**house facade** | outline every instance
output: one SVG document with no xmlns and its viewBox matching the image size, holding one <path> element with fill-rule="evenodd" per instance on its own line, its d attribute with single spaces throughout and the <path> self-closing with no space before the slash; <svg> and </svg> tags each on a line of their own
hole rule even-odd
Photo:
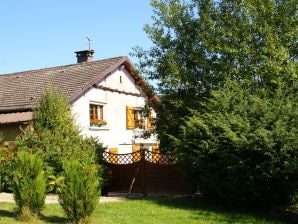
<svg viewBox="0 0 298 224">
<path fill-rule="evenodd" d="M 147 100 L 157 102 L 158 100 L 127 57 L 118 57 L 102 60 L 92 61 L 94 50 L 76 51 L 78 63 L 70 65 L 36 70 L 3 75 L 0 75 L 0 131 L 6 140 L 13 140 L 19 133 L 23 131 L 28 124 L 32 119 L 32 109 L 39 100 L 42 94 L 43 90 L 50 86 L 57 87 L 68 96 L 75 122 L 78 126 L 82 135 L 96 137 L 110 152 L 119 154 L 130 153 L 138 150 L 142 147 L 151 150 L 158 150 L 158 141 L 156 136 L 152 135 L 148 138 L 143 137 L 144 132 L 152 130 L 154 121 L 155 114 L 153 110 L 144 111 L 143 108 Z"/>
</svg>

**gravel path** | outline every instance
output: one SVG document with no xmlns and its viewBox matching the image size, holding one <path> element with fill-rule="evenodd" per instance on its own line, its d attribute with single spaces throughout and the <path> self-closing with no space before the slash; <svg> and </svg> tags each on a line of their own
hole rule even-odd
<svg viewBox="0 0 298 224">
<path fill-rule="evenodd" d="M 100 203 L 111 202 L 116 202 L 128 200 L 127 198 L 123 197 L 109 197 L 101 196 L 99 200 Z M 14 203 L 13 195 L 9 193 L 0 193 L 0 202 L 10 202 Z M 58 196 L 53 194 L 48 194 L 45 200 L 45 203 L 48 204 L 58 203 Z"/>
</svg>

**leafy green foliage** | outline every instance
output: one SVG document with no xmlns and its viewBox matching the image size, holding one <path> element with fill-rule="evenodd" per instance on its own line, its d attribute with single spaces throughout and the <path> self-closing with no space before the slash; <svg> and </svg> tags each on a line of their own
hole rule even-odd
<svg viewBox="0 0 298 224">
<path fill-rule="evenodd" d="M 68 101 L 66 96 L 56 88 L 49 88 L 44 91 L 40 100 L 38 104 L 35 108 L 33 116 L 33 124 L 36 130 L 42 129 L 53 130 L 61 132 L 65 134 L 69 131 L 73 132 L 77 131 L 73 121 Z"/>
<path fill-rule="evenodd" d="M 19 218 L 23 220 L 28 218 L 28 213 L 37 214 L 41 212 L 44 206 L 44 202 L 46 195 L 46 179 L 44 169 L 43 171 L 44 165 L 42 160 L 38 154 L 33 154 L 20 150 L 17 154 L 15 162 L 15 170 L 13 180 L 13 188 L 14 198 L 18 207 L 19 211 Z"/>
<path fill-rule="evenodd" d="M 289 84 L 297 77 L 297 65 L 295 61 L 297 45 L 297 34 L 296 1 L 292 0 L 280 1 L 270 0 L 263 3 L 255 0 L 239 1 L 221 0 L 217 1 L 211 0 L 188 1 L 166 0 L 153 0 L 151 2 L 155 14 L 152 25 L 146 25 L 145 30 L 154 43 L 153 47 L 147 51 L 140 49 L 134 53 L 141 59 L 140 66 L 150 79 L 156 79 L 159 85 L 159 90 L 163 93 L 177 92 L 179 90 L 194 90 L 196 94 L 205 92 L 217 86 L 222 85 L 226 78 L 243 81 L 248 85 L 270 86 L 282 81 Z"/>
<path fill-rule="evenodd" d="M 12 191 L 11 187 L 12 185 L 12 180 L 14 168 L 14 160 L 16 152 L 15 151 L 15 146 L 12 142 L 8 142 L 6 141 L 1 143 L 0 144 L 0 192 L 3 191 Z"/>
<path fill-rule="evenodd" d="M 188 164 L 188 170 L 205 194 L 234 204 L 250 205 L 255 204 L 264 205 L 290 202 L 297 189 L 297 147 L 297 103 L 297 73 L 298 69 L 297 58 L 297 4 L 295 0 L 271 0 L 265 1 L 249 0 L 243 1 L 221 0 L 151 0 L 154 14 L 152 23 L 144 28 L 149 37 L 153 41 L 153 45 L 148 51 L 138 47 L 133 54 L 139 58 L 139 70 L 151 81 L 155 81 L 162 103 L 155 108 L 157 112 L 156 128 L 161 144 L 161 150 L 173 150 L 180 154 L 180 159 Z"/>
<path fill-rule="evenodd" d="M 59 201 L 66 215 L 72 223 L 90 223 L 90 216 L 96 207 L 99 197 L 99 189 L 100 183 L 98 179 L 98 174 L 97 167 L 93 164 L 85 164 L 81 163 L 77 160 L 73 160 L 69 161 L 65 161 L 63 166 L 65 178 L 59 194 Z"/>
<path fill-rule="evenodd" d="M 60 194 L 61 204 L 69 217 L 73 222 L 88 223 L 90 215 L 95 208 L 99 194 L 100 178 L 101 172 L 98 165 L 101 161 L 100 155 L 103 148 L 95 139 L 81 137 L 78 129 L 74 124 L 70 112 L 70 108 L 65 96 L 58 90 L 49 88 L 44 93 L 40 102 L 35 108 L 33 125 L 28 127 L 20 137 L 15 140 L 18 155 L 15 161 L 16 171 L 14 174 L 14 193 L 17 205 L 19 206 L 20 219 L 28 219 L 40 212 L 43 205 L 46 189 Z M 46 178 L 48 178 L 48 187 L 46 184 Z M 46 161 L 44 165 L 42 161 Z"/>
<path fill-rule="evenodd" d="M 18 148 L 25 148 L 30 151 L 40 153 L 46 162 L 49 167 L 51 167 L 54 174 L 59 174 L 62 170 L 62 164 L 64 160 L 77 159 L 83 162 L 87 162 L 92 163 L 97 162 L 97 156 L 95 152 L 95 144 L 92 139 L 86 139 L 81 136 L 77 133 L 71 133 L 71 132 L 67 135 L 65 135 L 60 132 L 53 130 L 46 130 L 35 130 L 27 132 L 18 142 Z"/>
<path fill-rule="evenodd" d="M 250 0 L 244 1 L 218 0 L 192 0 L 188 1 L 176 0 L 151 0 L 154 13 L 152 24 L 145 26 L 144 30 L 152 41 L 153 45 L 148 51 L 137 47 L 133 55 L 138 56 L 140 70 L 146 77 L 157 85 L 157 91 L 161 94 L 162 106 L 156 108 L 158 112 L 156 125 L 162 146 L 171 149 L 171 141 L 167 136 L 172 135 L 177 136 L 177 127 L 181 122 L 180 118 L 188 116 L 189 112 L 187 108 L 200 109 L 199 103 L 204 98 L 210 96 L 210 91 L 215 90 L 225 84 L 226 79 L 235 80 L 254 90 L 264 88 L 268 91 L 275 91 L 279 85 L 287 86 L 288 90 L 292 88 L 297 88 L 297 29 L 296 0 L 277 1 L 273 0 L 263 1 Z"/>
<path fill-rule="evenodd" d="M 193 179 L 197 182 L 201 191 L 209 197 L 212 197 L 233 205 L 252 205 L 263 206 L 283 204 L 292 202 L 297 192 L 298 182 L 298 154 L 297 147 L 298 126 L 297 97 L 288 96 L 280 90 L 274 97 L 269 97 L 265 94 L 261 97 L 246 90 L 235 82 L 228 82 L 226 87 L 212 93 L 212 97 L 205 103 L 201 105 L 202 111 L 191 111 L 192 115 L 186 119 L 181 127 L 179 137 L 174 139 L 177 151 L 183 161 L 188 167 Z"/>
<path fill-rule="evenodd" d="M 36 107 L 34 113 L 34 119 L 33 126 L 29 126 L 23 135 L 16 139 L 17 148 L 32 152 L 37 153 L 42 157 L 46 164 L 47 168 L 47 175 L 49 178 L 49 182 L 48 191 L 58 191 L 61 178 L 63 161 L 76 159 L 83 163 L 97 163 L 101 160 L 99 158 L 104 147 L 94 139 L 81 137 L 78 129 L 74 124 L 70 111 L 70 107 L 63 93 L 56 89 L 49 88 L 44 93 L 40 102 Z"/>
</svg>

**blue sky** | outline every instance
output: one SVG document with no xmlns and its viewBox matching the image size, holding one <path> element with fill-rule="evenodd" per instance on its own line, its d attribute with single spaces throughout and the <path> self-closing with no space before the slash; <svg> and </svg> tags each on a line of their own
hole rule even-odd
<svg viewBox="0 0 298 224">
<path fill-rule="evenodd" d="M 153 13 L 153 9 L 150 5 L 150 0 L 38 0 L 1 0 L 0 15 L 0 25 L 1 29 L 0 42 L 0 74 L 5 74 L 9 73 L 76 63 L 75 51 L 84 50 L 88 49 L 87 35 L 92 39 L 91 48 L 95 50 L 94 60 L 118 56 L 129 56 L 132 61 L 136 63 L 136 59 L 130 57 L 129 54 L 134 46 L 140 46 L 147 49 L 151 46 L 151 42 L 143 30 L 144 24 L 150 24 Z"/>
</svg>

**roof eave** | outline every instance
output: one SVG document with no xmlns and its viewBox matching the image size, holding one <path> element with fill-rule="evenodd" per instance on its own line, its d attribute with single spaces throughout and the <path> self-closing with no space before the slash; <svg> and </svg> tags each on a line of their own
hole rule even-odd
<svg viewBox="0 0 298 224">
<path fill-rule="evenodd" d="M 129 72 L 131 73 L 132 68 L 134 68 L 134 67 L 131 61 L 125 56 L 126 57 L 122 57 L 118 62 L 111 66 L 107 69 L 101 73 L 98 74 L 96 78 L 87 83 L 84 87 L 72 95 L 71 95 L 69 99 L 70 103 L 72 103 L 75 101 L 87 91 L 92 88 L 93 88 L 93 84 L 94 85 L 102 80 L 103 78 L 112 73 L 116 70 L 121 66 L 124 65 Z"/>
<path fill-rule="evenodd" d="M 149 101 L 150 101 L 155 104 L 159 104 L 161 102 L 158 98 L 154 93 L 151 88 L 147 83 L 142 77 L 128 57 L 123 57 L 123 58 L 113 65 L 101 73 L 96 76 L 98 77 L 94 79 L 87 83 L 84 88 L 81 89 L 74 94 L 69 98 L 70 103 L 72 103 L 75 101 L 87 91 L 92 88 L 96 83 L 100 82 L 103 78 L 112 73 L 116 70 L 121 66 L 124 65 L 127 71 L 131 74 L 135 81 L 136 85 L 138 85 L 146 95 Z"/>
</svg>

